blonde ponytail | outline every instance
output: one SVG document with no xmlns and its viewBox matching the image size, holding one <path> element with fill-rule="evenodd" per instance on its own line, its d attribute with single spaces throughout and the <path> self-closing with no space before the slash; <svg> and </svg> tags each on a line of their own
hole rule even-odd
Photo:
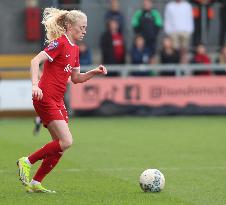
<svg viewBox="0 0 226 205">
<path fill-rule="evenodd" d="M 57 9 L 55 8 L 47 8 L 44 10 L 42 23 L 45 27 L 46 33 L 46 42 L 49 43 L 55 39 L 60 37 L 61 36 L 66 33 L 67 25 L 69 23 L 73 24 L 77 22 L 78 20 L 79 19 L 84 18 L 86 19 L 87 18 L 86 14 L 78 10 L 72 10 L 70 11 Z"/>
</svg>

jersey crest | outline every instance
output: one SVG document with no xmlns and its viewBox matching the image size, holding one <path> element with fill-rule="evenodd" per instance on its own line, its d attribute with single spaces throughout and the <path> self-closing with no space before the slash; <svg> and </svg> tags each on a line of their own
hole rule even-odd
<svg viewBox="0 0 226 205">
<path fill-rule="evenodd" d="M 59 44 L 59 42 L 55 40 L 54 40 L 51 42 L 50 43 L 48 46 L 48 51 L 52 50 L 57 48 Z"/>
</svg>

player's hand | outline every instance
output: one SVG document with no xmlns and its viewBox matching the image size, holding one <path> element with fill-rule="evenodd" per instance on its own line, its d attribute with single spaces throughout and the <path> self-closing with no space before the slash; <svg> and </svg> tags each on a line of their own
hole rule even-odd
<svg viewBox="0 0 226 205">
<path fill-rule="evenodd" d="M 33 99 L 41 100 L 43 98 L 43 94 L 41 89 L 36 85 L 33 85 L 32 88 L 32 95 Z"/>
<path fill-rule="evenodd" d="M 95 74 L 100 74 L 107 75 L 107 70 L 105 66 L 101 65 L 99 65 L 95 70 L 94 68 Z"/>
</svg>

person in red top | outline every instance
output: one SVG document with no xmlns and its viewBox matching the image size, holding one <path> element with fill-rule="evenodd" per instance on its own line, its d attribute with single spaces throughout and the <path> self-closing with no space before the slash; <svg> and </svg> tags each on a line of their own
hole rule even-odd
<svg viewBox="0 0 226 205">
<path fill-rule="evenodd" d="M 197 44 L 196 52 L 194 56 L 192 61 L 193 63 L 202 64 L 210 64 L 211 62 L 211 61 L 206 51 L 206 46 L 205 48 L 204 44 L 199 44 L 198 46 Z"/>
<path fill-rule="evenodd" d="M 118 22 L 114 19 L 110 19 L 108 22 L 106 30 L 102 35 L 100 40 L 100 44 L 102 56 L 102 62 L 105 64 L 124 64 L 125 62 L 125 58 L 126 54 L 125 50 L 125 42 L 122 33 L 119 32 L 119 26 Z"/>
<path fill-rule="evenodd" d="M 31 64 L 32 95 L 34 108 L 41 119 L 43 124 L 48 130 L 53 140 L 27 157 L 23 157 L 18 160 L 17 163 L 19 170 L 19 177 L 28 192 L 56 193 L 54 191 L 48 190 L 41 185 L 41 183 L 44 178 L 56 165 L 63 154 L 73 143 L 73 138 L 68 126 L 68 116 L 63 99 L 69 77 L 73 83 L 82 83 L 90 79 L 96 75 L 101 74 L 106 75 L 108 70 L 102 65 L 85 73 L 80 73 L 79 53 L 79 49 L 76 43 L 77 40 L 81 40 L 86 34 L 87 22 L 87 16 L 82 12 L 78 10 L 69 11 L 52 8 L 46 8 L 44 11 L 43 23 L 46 30 L 47 41 L 49 44 L 45 49 L 32 59 Z M 31 181 L 29 179 L 31 166 L 41 159 L 42 163 Z M 44 61 L 44 71 L 39 82 L 38 79 L 39 65 Z"/>
<path fill-rule="evenodd" d="M 206 48 L 204 44 L 200 43 L 196 48 L 196 51 L 191 62 L 195 64 L 210 64 L 211 62 L 211 60 L 207 53 Z M 210 70 L 206 70 L 204 71 L 194 71 L 193 74 L 196 75 L 211 75 L 212 72 Z"/>
</svg>

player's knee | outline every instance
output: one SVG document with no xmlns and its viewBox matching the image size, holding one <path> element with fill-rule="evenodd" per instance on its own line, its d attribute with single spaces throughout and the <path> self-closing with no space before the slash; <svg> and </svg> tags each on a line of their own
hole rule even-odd
<svg viewBox="0 0 226 205">
<path fill-rule="evenodd" d="M 72 146 L 73 142 L 73 138 L 71 138 L 67 140 L 67 144 L 68 148 Z"/>
<path fill-rule="evenodd" d="M 71 147 L 73 143 L 73 141 L 72 137 L 70 138 L 66 138 L 61 140 L 61 145 L 63 150 L 65 150 Z"/>
</svg>

